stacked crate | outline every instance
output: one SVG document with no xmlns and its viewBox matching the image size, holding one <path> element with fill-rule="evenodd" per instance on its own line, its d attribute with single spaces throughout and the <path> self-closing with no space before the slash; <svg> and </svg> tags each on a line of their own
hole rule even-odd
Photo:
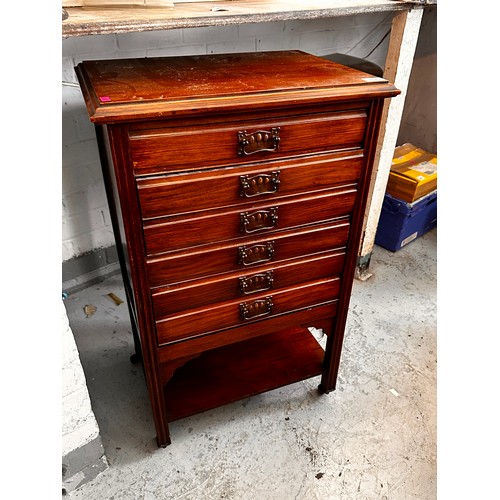
<svg viewBox="0 0 500 500">
<path fill-rule="evenodd" d="M 394 252 L 437 226 L 437 156 L 408 143 L 395 148 L 394 155 L 375 240 L 376 244 Z"/>
</svg>

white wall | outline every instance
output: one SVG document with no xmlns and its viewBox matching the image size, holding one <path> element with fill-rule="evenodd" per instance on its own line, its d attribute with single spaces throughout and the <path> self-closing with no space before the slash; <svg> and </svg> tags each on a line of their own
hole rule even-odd
<svg viewBox="0 0 500 500">
<path fill-rule="evenodd" d="M 161 56 L 291 49 L 298 49 L 317 55 L 324 55 L 335 52 L 345 53 L 370 60 L 383 68 L 388 44 L 388 37 L 368 56 L 391 28 L 392 13 L 375 13 L 338 18 L 183 29 L 122 34 L 76 37 L 63 40 L 62 51 L 62 118 L 63 122 L 62 187 L 63 212 L 62 253 L 63 262 L 91 251 L 112 246 L 114 242 L 93 128 L 89 121 L 82 96 L 73 69 L 76 64 L 85 59 L 95 59 Z"/>
</svg>

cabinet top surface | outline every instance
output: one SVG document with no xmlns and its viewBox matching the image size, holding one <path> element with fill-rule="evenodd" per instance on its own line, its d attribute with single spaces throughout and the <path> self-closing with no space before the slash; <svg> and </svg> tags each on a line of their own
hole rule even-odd
<svg viewBox="0 0 500 500">
<path fill-rule="evenodd" d="M 364 93 L 366 98 L 371 92 L 399 93 L 385 80 L 300 51 L 278 51 L 234 54 L 85 61 L 79 64 L 76 70 L 91 118 L 96 122 L 111 122 L 158 117 L 209 108 L 232 109 L 258 102 L 277 103 L 286 95 L 291 99 L 316 98 Z"/>
</svg>

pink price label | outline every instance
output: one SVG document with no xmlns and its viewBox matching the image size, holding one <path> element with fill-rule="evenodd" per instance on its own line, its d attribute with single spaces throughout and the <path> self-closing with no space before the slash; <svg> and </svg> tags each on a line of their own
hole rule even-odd
<svg viewBox="0 0 500 500">
<path fill-rule="evenodd" d="M 98 99 L 102 102 L 110 102 L 111 100 L 112 99 L 108 96 L 103 96 Z"/>
</svg>

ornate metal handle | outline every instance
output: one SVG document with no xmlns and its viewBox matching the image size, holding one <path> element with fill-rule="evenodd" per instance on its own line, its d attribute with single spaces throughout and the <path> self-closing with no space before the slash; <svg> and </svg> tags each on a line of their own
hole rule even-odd
<svg viewBox="0 0 500 500">
<path fill-rule="evenodd" d="M 244 276 L 239 278 L 239 290 L 241 295 L 248 295 L 257 292 L 272 289 L 273 285 L 273 271 L 271 270 L 264 273 L 259 273 L 248 277 Z"/>
<path fill-rule="evenodd" d="M 279 189 L 280 181 L 279 177 L 280 175 L 280 171 L 275 171 L 270 174 L 260 174 L 250 177 L 246 175 L 240 176 L 240 183 L 241 185 L 240 196 L 248 197 L 252 197 L 264 194 L 271 194 L 277 192 Z"/>
<path fill-rule="evenodd" d="M 259 244 L 248 247 L 246 246 L 242 246 L 238 247 L 238 263 L 241 265 L 246 266 L 258 263 L 265 262 L 272 260 L 274 253 L 274 241 L 263 244 Z"/>
<path fill-rule="evenodd" d="M 240 214 L 240 231 L 246 233 L 251 233 L 262 230 L 274 228 L 277 223 L 278 217 L 277 212 L 279 207 L 273 207 L 268 210 L 261 210 L 251 213 L 245 212 Z"/>
<path fill-rule="evenodd" d="M 267 297 L 263 299 L 256 300 L 250 303 L 240 303 L 240 318 L 243 320 L 248 320 L 253 319 L 271 314 L 273 309 L 273 302 L 272 297 Z"/>
<path fill-rule="evenodd" d="M 265 131 L 261 130 L 249 133 L 245 130 L 238 132 L 238 147 L 237 151 L 239 156 L 245 156 L 263 151 L 268 151 L 273 152 L 278 150 L 280 139 L 279 135 L 280 129 L 279 127 L 274 127 L 269 131 Z"/>
</svg>

